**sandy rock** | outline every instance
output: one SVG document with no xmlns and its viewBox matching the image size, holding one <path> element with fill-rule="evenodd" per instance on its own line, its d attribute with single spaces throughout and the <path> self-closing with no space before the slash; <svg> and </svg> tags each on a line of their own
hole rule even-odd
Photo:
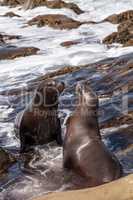
<svg viewBox="0 0 133 200">
<path fill-rule="evenodd" d="M 45 26 L 49 26 L 53 28 L 60 29 L 69 29 L 78 28 L 82 23 L 80 22 L 67 17 L 68 16 L 57 14 L 50 14 L 48 15 L 40 15 L 34 18 L 29 21 L 28 22 L 29 25 L 36 25 L 40 27 Z"/>
<path fill-rule="evenodd" d="M 90 199 L 91 200 L 118 200 L 116 199 L 123 200 L 132 200 L 133 198 L 133 175 L 129 175 L 116 181 L 100 186 L 94 188 L 88 189 L 83 190 L 66 192 L 60 193 L 54 193 L 49 195 L 34 199 L 35 200 L 65 200 L 69 199 L 74 200 L 76 197 L 76 200 L 82 200 L 82 199 L 86 200 Z"/>
</svg>

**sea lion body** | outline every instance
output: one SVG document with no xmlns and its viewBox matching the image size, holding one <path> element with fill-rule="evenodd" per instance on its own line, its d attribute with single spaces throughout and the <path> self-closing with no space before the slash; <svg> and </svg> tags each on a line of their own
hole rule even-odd
<svg viewBox="0 0 133 200">
<path fill-rule="evenodd" d="M 59 82 L 48 80 L 50 81 L 45 81 L 39 85 L 36 91 L 35 92 L 33 99 L 26 109 L 20 113 L 18 115 L 15 122 L 15 129 L 20 138 L 21 146 L 21 152 L 25 152 L 35 145 L 40 145 L 48 143 L 52 141 L 56 140 L 58 144 L 62 145 L 60 120 L 58 117 L 58 98 L 61 92 L 63 91 L 64 87 L 64 83 L 57 83 Z"/>
<path fill-rule="evenodd" d="M 80 91 L 78 91 L 79 99 L 79 103 L 75 111 L 72 116 L 71 115 L 67 121 L 66 128 L 66 134 L 64 142 L 64 167 L 69 170 L 71 170 L 75 172 L 81 176 L 85 178 L 88 186 L 95 186 L 109 182 L 120 177 L 121 175 L 121 167 L 115 156 L 110 153 L 107 149 L 103 142 L 102 142 L 98 125 L 98 119 L 97 115 L 98 105 L 98 98 L 89 87 L 85 81 L 80 86 Z"/>
</svg>

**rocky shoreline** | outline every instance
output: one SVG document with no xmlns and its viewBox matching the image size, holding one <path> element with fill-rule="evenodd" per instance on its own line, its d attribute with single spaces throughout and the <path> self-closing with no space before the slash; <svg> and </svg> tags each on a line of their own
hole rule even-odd
<svg viewBox="0 0 133 200">
<path fill-rule="evenodd" d="M 55 193 L 37 198 L 33 199 L 36 200 L 62 200 L 73 199 L 76 197 L 77 200 L 82 200 L 80 199 L 88 200 L 88 198 L 94 200 L 110 200 L 114 199 L 125 200 L 132 200 L 133 196 L 133 175 L 128 175 L 130 176 L 125 177 L 111 183 L 104 185 L 91 189 L 82 190 L 76 191 L 59 193 Z"/>
</svg>

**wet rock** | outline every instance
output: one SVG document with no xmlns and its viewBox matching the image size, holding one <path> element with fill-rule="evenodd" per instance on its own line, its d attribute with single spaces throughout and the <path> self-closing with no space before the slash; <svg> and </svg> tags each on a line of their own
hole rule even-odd
<svg viewBox="0 0 133 200">
<path fill-rule="evenodd" d="M 127 115 L 122 115 L 114 117 L 113 118 L 109 120 L 104 123 L 101 123 L 100 126 L 101 129 L 105 128 L 109 128 L 115 126 L 113 127 L 117 127 L 125 124 L 128 125 L 132 124 L 133 120 L 133 112 L 132 112 Z"/>
<path fill-rule="evenodd" d="M 124 45 L 124 47 L 131 46 L 133 46 L 133 39 L 129 39 Z"/>
<path fill-rule="evenodd" d="M 68 8 L 72 10 L 77 14 L 82 14 L 83 12 L 76 4 L 72 3 L 68 3 L 61 0 L 51 0 L 53 1 L 45 0 L 39 0 L 41 1 L 35 0 L 30 0 L 25 3 L 25 7 L 26 9 L 30 8 L 34 8 L 38 6 L 47 6 L 48 8 L 57 9 L 64 8 Z"/>
<path fill-rule="evenodd" d="M 69 29 L 78 28 L 82 23 L 80 22 L 67 17 L 68 16 L 56 14 L 50 14 L 52 15 L 48 14 L 50 15 L 40 15 L 34 18 L 29 21 L 28 22 L 29 25 L 36 25 L 40 27 L 45 26 L 49 26 L 53 28 L 60 29 Z"/>
<path fill-rule="evenodd" d="M 104 21 L 108 21 L 114 24 L 118 24 L 119 23 L 117 30 L 117 32 L 115 32 L 104 38 L 103 43 L 107 44 L 118 43 L 123 44 L 123 46 L 132 46 L 133 42 L 132 43 L 133 37 L 133 10 L 128 10 L 130 11 L 123 12 L 117 15 L 112 15 L 105 19 Z"/>
<path fill-rule="evenodd" d="M 2 148 L 0 146 L 0 174 L 1 174 L 5 171 L 15 162 L 15 158 L 10 154 Z"/>
<path fill-rule="evenodd" d="M 114 24 L 118 24 L 128 20 L 133 20 L 133 10 L 130 10 L 123 12 L 119 14 L 114 14 L 110 16 L 103 20 L 106 21 L 110 22 Z"/>
<path fill-rule="evenodd" d="M 15 17 L 21 17 L 21 16 L 16 14 L 13 12 L 8 12 L 4 14 L 3 17 L 12 17 L 10 18 Z"/>
<path fill-rule="evenodd" d="M 24 5 L 24 8 L 29 9 L 34 8 L 38 6 L 47 6 L 49 8 L 54 9 L 67 8 L 72 10 L 77 14 L 81 14 L 85 12 L 83 11 L 74 3 L 65 2 L 61 0 L 51 0 L 53 1 L 45 0 L 27 0 L 29 1 L 21 0 L 22 1 L 18 0 L 3 0 L 0 4 L 0 5 L 4 5 L 4 6 L 6 5 L 14 7 L 15 6 L 20 5 Z"/>
<path fill-rule="evenodd" d="M 103 39 L 103 43 L 106 44 L 110 44 L 118 42 L 117 41 L 117 32 L 113 32 L 113 33 Z"/>
<path fill-rule="evenodd" d="M 6 43 L 8 41 L 16 39 L 21 39 L 21 36 L 17 35 L 9 35 L 1 33 L 0 34 L 0 43 Z"/>
<path fill-rule="evenodd" d="M 31 55 L 35 55 L 39 50 L 38 48 L 32 47 L 19 47 L 21 48 L 17 47 L 1 47 L 0 50 L 0 60 L 9 59 L 13 59 L 19 57 L 23 57 Z"/>
<path fill-rule="evenodd" d="M 0 5 L 7 6 L 12 6 L 13 7 L 24 3 L 25 0 L 20 0 L 22 1 L 18 0 L 3 0 L 0 4 Z"/>
<path fill-rule="evenodd" d="M 131 34 L 133 30 L 133 20 L 128 20 L 126 21 L 125 21 L 119 24 L 117 29 L 118 29 L 119 34 L 120 33 L 126 30 Z"/>
<path fill-rule="evenodd" d="M 133 35 L 132 33 L 128 33 L 130 32 L 126 29 L 120 32 L 115 32 L 111 34 L 103 39 L 103 43 L 106 44 L 119 43 L 124 45 L 122 46 L 132 46 L 133 44 Z"/>
<path fill-rule="evenodd" d="M 3 38 L 3 35 L 0 34 L 0 44 L 4 44 L 5 42 Z"/>
<path fill-rule="evenodd" d="M 60 45 L 64 47 L 68 47 L 67 48 L 80 43 L 80 41 L 78 40 L 73 40 L 75 41 L 70 41 L 62 42 Z"/>
</svg>

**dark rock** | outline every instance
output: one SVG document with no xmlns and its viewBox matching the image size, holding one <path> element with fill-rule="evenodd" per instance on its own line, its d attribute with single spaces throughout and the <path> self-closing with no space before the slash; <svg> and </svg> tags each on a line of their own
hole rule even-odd
<svg viewBox="0 0 133 200">
<path fill-rule="evenodd" d="M 21 48 L 17 47 L 1 47 L 0 50 L 0 60 L 7 59 L 13 59 L 19 57 L 23 57 L 36 54 L 39 50 L 38 48 L 32 47 L 19 47 Z"/>
<path fill-rule="evenodd" d="M 5 171 L 16 161 L 14 157 L 12 156 L 14 155 L 8 154 L 10 153 L 4 150 L 4 149 L 0 147 L 0 174 L 1 174 Z"/>
<path fill-rule="evenodd" d="M 56 14 L 50 14 L 52 15 L 48 14 L 50 15 L 40 15 L 34 18 L 29 21 L 28 22 L 29 25 L 38 25 L 40 27 L 44 26 L 48 26 L 59 29 L 70 29 L 77 28 L 82 24 L 84 24 L 80 22 L 67 17 L 68 16 Z"/>
<path fill-rule="evenodd" d="M 8 12 L 4 14 L 3 17 L 21 17 L 21 16 L 16 14 L 13 12 Z"/>
<path fill-rule="evenodd" d="M 83 12 L 76 4 L 72 3 L 67 3 L 61 0 L 54 0 L 50 1 L 46 0 L 39 0 L 41 1 L 35 0 L 30 0 L 25 3 L 25 7 L 26 9 L 30 8 L 34 8 L 38 6 L 48 6 L 46 7 L 54 9 L 67 8 L 71 9 L 77 14 L 82 14 Z"/>
<path fill-rule="evenodd" d="M 133 20 L 133 10 L 130 10 L 123 12 L 119 14 L 114 14 L 110 16 L 103 20 L 106 21 L 110 22 L 114 24 L 118 24 L 125 21 L 129 20 Z"/>
</svg>

